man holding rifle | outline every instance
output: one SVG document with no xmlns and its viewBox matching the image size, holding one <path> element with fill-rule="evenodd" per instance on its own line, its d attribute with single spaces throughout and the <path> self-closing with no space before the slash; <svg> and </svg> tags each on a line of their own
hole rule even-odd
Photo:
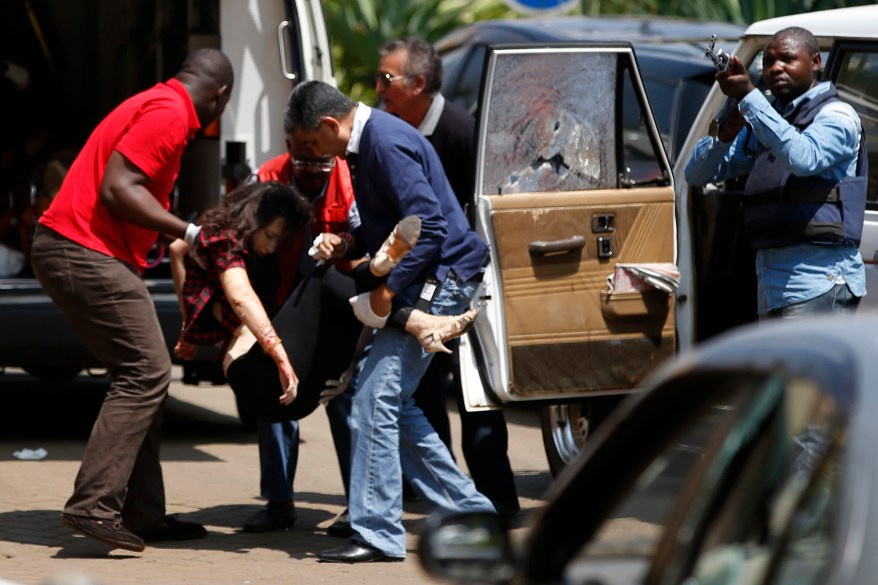
<svg viewBox="0 0 878 585">
<path fill-rule="evenodd" d="M 779 31 L 769 41 L 763 53 L 763 76 L 774 99 L 773 104 L 753 84 L 744 65 L 734 55 L 716 78 L 724 94 L 737 101 L 737 106 L 721 123 L 716 136 L 702 137 L 686 167 L 686 179 L 692 186 L 721 181 L 749 173 L 744 191 L 743 215 L 749 243 L 755 249 L 758 286 L 758 310 L 760 317 L 797 317 L 809 313 L 828 311 L 854 311 L 866 293 L 864 263 L 858 250 L 864 218 L 868 165 L 860 118 L 851 106 L 839 100 L 834 84 L 818 81 L 822 63 L 818 42 L 810 31 L 795 27 Z"/>
</svg>

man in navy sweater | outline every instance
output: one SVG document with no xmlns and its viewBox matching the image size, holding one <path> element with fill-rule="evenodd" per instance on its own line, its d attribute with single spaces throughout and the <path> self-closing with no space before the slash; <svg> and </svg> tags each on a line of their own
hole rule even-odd
<svg viewBox="0 0 878 585">
<path fill-rule="evenodd" d="M 313 156 L 340 156 L 348 161 L 362 223 L 361 231 L 367 250 L 373 255 L 403 216 L 417 215 L 421 220 L 421 233 L 416 245 L 385 281 L 371 292 L 369 302 L 373 315 L 390 315 L 393 300 L 440 315 L 455 315 L 467 309 L 483 274 L 489 247 L 471 230 L 434 149 L 411 125 L 387 113 L 356 103 L 327 83 L 312 81 L 296 85 L 290 97 L 288 116 L 296 142 L 310 149 Z M 347 545 L 319 553 L 322 561 L 347 563 L 402 560 L 406 557 L 405 532 L 402 522 L 402 469 L 418 495 L 446 511 L 494 511 L 492 504 L 459 469 L 447 448 L 411 398 L 433 355 L 424 350 L 417 338 L 391 325 L 378 329 L 357 386 L 352 413 L 352 460 L 349 511 L 354 536 Z"/>
<path fill-rule="evenodd" d="M 474 215 L 475 133 L 475 118 L 461 106 L 444 98 L 440 91 L 442 80 L 442 63 L 431 44 L 417 37 L 410 36 L 385 43 L 381 48 L 375 86 L 386 111 L 400 117 L 418 130 L 435 149 L 460 205 L 470 219 Z M 467 412 L 463 399 L 459 369 L 459 352 L 440 354 L 433 359 L 414 397 L 416 402 L 447 446 L 451 449 L 450 427 L 447 410 L 447 379 L 451 373 L 461 422 L 461 449 L 477 489 L 491 500 L 498 512 L 506 516 L 513 516 L 520 510 L 513 474 L 508 456 L 508 434 L 503 410 Z M 448 346 L 455 350 L 459 344 L 456 340 Z"/>
</svg>

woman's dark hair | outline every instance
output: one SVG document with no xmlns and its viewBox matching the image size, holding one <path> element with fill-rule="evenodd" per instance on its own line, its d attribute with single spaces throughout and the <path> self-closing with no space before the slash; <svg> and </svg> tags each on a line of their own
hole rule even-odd
<svg viewBox="0 0 878 585">
<path fill-rule="evenodd" d="M 284 218 L 286 225 L 285 237 L 307 225 L 311 217 L 311 207 L 308 201 L 292 187 L 278 182 L 250 183 L 239 187 L 230 193 L 218 204 L 205 211 L 199 219 L 200 224 L 209 234 L 232 230 L 239 247 L 247 246 L 256 231 L 267 226 L 277 218 Z"/>
</svg>

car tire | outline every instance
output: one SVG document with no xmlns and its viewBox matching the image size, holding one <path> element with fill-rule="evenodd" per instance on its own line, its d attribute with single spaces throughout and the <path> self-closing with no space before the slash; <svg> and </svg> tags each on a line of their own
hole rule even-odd
<svg viewBox="0 0 878 585">
<path fill-rule="evenodd" d="M 555 477 L 582 452 L 588 437 L 605 419 L 609 413 L 621 399 L 621 396 L 603 396 L 581 401 L 548 405 L 540 408 L 540 417 L 543 442 L 551 474 Z"/>
<path fill-rule="evenodd" d="M 23 368 L 26 373 L 42 382 L 49 384 L 66 384 L 71 382 L 78 376 L 82 369 L 77 366 L 31 366 Z"/>
</svg>

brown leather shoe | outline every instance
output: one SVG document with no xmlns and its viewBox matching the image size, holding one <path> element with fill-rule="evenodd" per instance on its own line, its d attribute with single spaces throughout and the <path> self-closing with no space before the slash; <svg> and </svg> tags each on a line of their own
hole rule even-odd
<svg viewBox="0 0 878 585">
<path fill-rule="evenodd" d="M 74 515 L 63 513 L 61 519 L 62 524 L 112 547 L 137 552 L 143 551 L 145 547 L 144 540 L 123 526 L 121 520 L 107 520 Z"/>
</svg>

